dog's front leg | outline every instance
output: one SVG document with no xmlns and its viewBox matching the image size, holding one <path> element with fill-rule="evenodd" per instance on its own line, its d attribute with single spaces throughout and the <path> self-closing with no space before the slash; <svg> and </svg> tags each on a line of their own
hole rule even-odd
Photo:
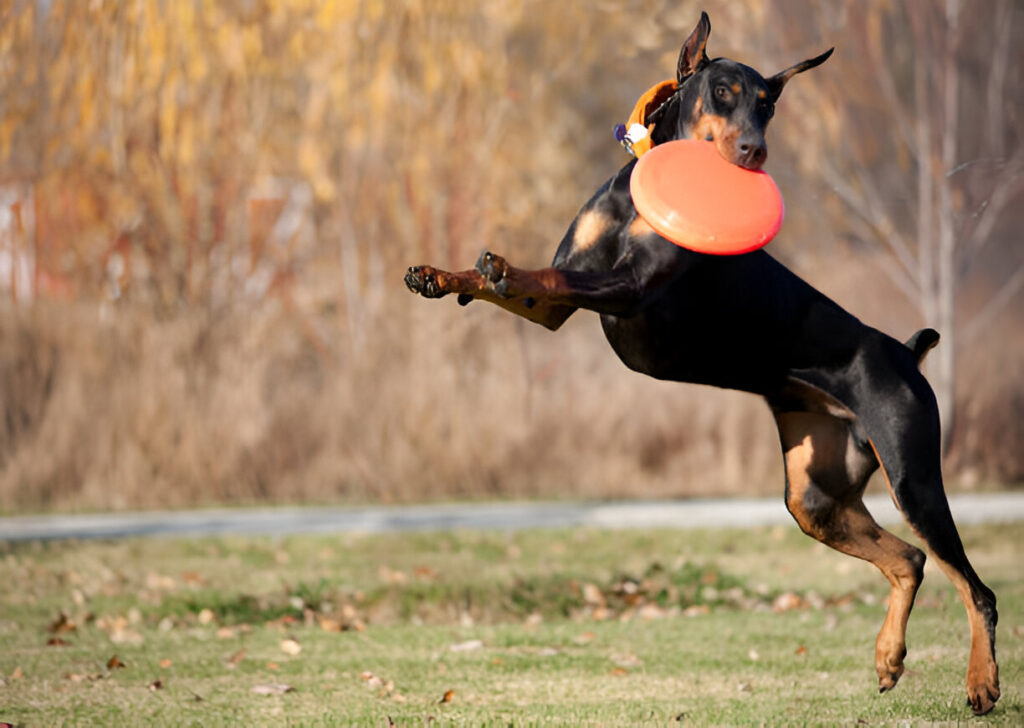
<svg viewBox="0 0 1024 728">
<path fill-rule="evenodd" d="M 504 259 L 485 251 L 480 257 L 474 269 L 452 273 L 429 266 L 414 266 L 409 268 L 404 281 L 410 290 L 427 298 L 440 298 L 452 293 L 457 294 L 459 303 L 464 306 L 474 300 L 487 301 L 515 314 L 553 330 L 558 329 L 577 307 L 552 302 L 550 293 L 558 287 L 548 271 L 554 270 L 527 271 L 510 266 Z"/>
</svg>

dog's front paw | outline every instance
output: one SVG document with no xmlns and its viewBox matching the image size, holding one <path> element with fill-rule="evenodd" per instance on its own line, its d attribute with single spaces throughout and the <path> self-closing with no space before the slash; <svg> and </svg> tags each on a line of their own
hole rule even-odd
<svg viewBox="0 0 1024 728">
<path fill-rule="evenodd" d="M 431 266 L 413 266 L 408 269 L 404 279 L 407 286 L 411 291 L 427 298 L 439 298 L 449 293 L 441 287 L 439 279 L 439 271 Z"/>
</svg>

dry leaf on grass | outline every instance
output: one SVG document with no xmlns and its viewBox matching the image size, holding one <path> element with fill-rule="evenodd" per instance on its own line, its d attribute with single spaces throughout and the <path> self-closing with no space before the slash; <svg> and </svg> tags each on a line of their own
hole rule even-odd
<svg viewBox="0 0 1024 728">
<path fill-rule="evenodd" d="M 109 658 L 106 664 L 108 670 L 118 669 L 127 667 L 125 663 L 115 654 Z"/>
<path fill-rule="evenodd" d="M 104 675 L 99 673 L 82 674 L 77 673 L 65 673 L 64 678 L 69 681 L 74 683 L 89 682 L 93 682 L 104 679 Z"/>
<path fill-rule="evenodd" d="M 161 679 L 156 679 L 149 684 L 148 687 L 149 690 L 154 692 L 163 689 L 163 683 Z"/>
<path fill-rule="evenodd" d="M 268 683 L 254 686 L 251 690 L 253 694 L 269 696 L 270 695 L 279 695 L 295 691 L 295 687 L 281 683 Z"/>
<path fill-rule="evenodd" d="M 430 566 L 421 565 L 414 567 L 413 572 L 416 577 L 423 580 L 435 580 L 438 576 L 438 572 Z"/>
<path fill-rule="evenodd" d="M 61 611 L 56 619 L 52 623 L 48 625 L 47 630 L 53 634 L 61 634 L 77 630 L 77 625 L 71 620 L 65 612 Z"/>
<path fill-rule="evenodd" d="M 787 592 L 780 595 L 773 601 L 772 606 L 773 611 L 778 612 L 783 612 L 801 608 L 805 606 L 805 602 L 800 596 L 793 592 Z"/>
<path fill-rule="evenodd" d="M 450 689 L 446 691 L 438 702 L 440 704 L 445 704 L 450 703 L 454 699 L 455 693 L 454 689 Z"/>
<path fill-rule="evenodd" d="M 293 638 L 287 638 L 281 641 L 280 646 L 281 650 L 291 656 L 296 656 L 302 652 L 302 646 Z"/>
<path fill-rule="evenodd" d="M 158 664 L 162 668 L 169 668 L 174 663 L 170 658 L 165 658 L 160 660 Z"/>
<path fill-rule="evenodd" d="M 226 663 L 228 668 L 232 669 L 238 665 L 244 658 L 246 654 L 247 648 L 243 647 L 227 658 Z"/>
<path fill-rule="evenodd" d="M 474 639 L 450 645 L 449 650 L 452 652 L 465 652 L 472 651 L 483 648 L 483 642 L 478 639 Z"/>
<path fill-rule="evenodd" d="M 59 647 L 68 646 L 70 643 L 63 639 L 59 637 L 50 637 L 46 642 L 46 646 L 55 646 Z"/>
</svg>

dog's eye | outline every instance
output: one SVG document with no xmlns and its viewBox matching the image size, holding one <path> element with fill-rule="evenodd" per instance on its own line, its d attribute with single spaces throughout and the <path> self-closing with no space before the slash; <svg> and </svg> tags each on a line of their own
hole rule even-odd
<svg viewBox="0 0 1024 728">
<path fill-rule="evenodd" d="M 731 96 L 731 91 L 726 85 L 720 84 L 715 87 L 714 91 L 716 98 L 723 101 L 727 101 Z"/>
</svg>

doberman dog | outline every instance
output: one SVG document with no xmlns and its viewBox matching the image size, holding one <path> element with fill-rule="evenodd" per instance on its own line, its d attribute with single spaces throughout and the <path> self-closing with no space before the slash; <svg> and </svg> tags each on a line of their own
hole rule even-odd
<svg viewBox="0 0 1024 728">
<path fill-rule="evenodd" d="M 926 554 L 878 526 L 861 499 L 870 475 L 880 467 L 895 503 L 954 585 L 967 609 L 971 638 L 967 683 L 968 703 L 977 715 L 990 712 L 1000 694 L 995 656 L 996 599 L 969 562 L 949 509 L 940 469 L 940 424 L 934 393 L 917 367 L 940 337 L 931 328 L 920 331 L 904 344 L 866 325 L 761 250 L 736 256 L 715 256 L 689 251 L 660 237 L 636 212 L 628 187 L 635 160 L 623 167 L 585 204 L 561 241 L 550 267 L 537 270 L 517 269 L 495 254 L 484 251 L 473 270 L 452 273 L 421 265 L 407 270 L 406 286 L 429 299 L 456 293 L 461 304 L 482 299 L 555 331 L 578 308 L 597 312 L 610 346 L 629 368 L 659 379 L 710 385 L 763 395 L 776 420 L 784 454 L 786 506 L 804 532 L 838 551 L 872 562 L 892 584 L 887 614 L 876 642 L 875 664 L 881 693 L 894 687 L 904 671 L 906 626 L 923 573 Z M 711 23 L 704 13 L 682 47 L 678 61 L 676 90 L 658 110 L 651 143 L 690 138 L 711 140 L 727 162 L 758 170 L 766 159 L 765 131 L 784 86 L 795 75 L 822 64 L 832 50 L 766 78 L 746 65 L 705 54 Z"/>
</svg>

